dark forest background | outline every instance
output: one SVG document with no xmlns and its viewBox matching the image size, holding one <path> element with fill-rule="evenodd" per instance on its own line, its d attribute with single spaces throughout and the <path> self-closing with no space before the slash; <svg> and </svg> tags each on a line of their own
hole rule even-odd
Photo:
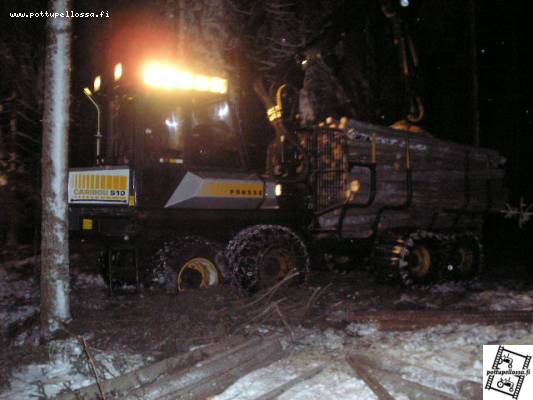
<svg viewBox="0 0 533 400">
<path fill-rule="evenodd" d="M 284 79 L 290 72 L 287 65 L 320 54 L 320 59 L 300 77 L 311 120 L 318 121 L 330 115 L 344 115 L 370 122 L 390 124 L 404 118 L 408 111 L 407 88 L 401 74 L 391 21 L 385 17 L 379 1 L 301 0 L 174 0 L 128 1 L 74 0 L 73 11 L 109 11 L 110 19 L 74 19 L 70 156 L 71 166 L 90 165 L 94 159 L 95 114 L 81 90 L 114 62 L 141 55 L 145 51 L 171 41 L 173 48 L 164 50 L 195 61 L 198 67 L 222 71 L 228 75 L 238 94 L 242 127 L 257 166 L 263 165 L 265 148 L 272 135 L 264 117 L 264 111 L 251 86 L 253 78 L 259 74 L 267 76 L 272 83 Z M 398 12 L 416 47 L 419 61 L 418 73 L 409 88 L 415 88 L 423 100 L 426 115 L 421 125 L 437 137 L 473 144 L 476 107 L 479 112 L 480 144 L 497 149 L 506 157 L 507 183 L 511 190 L 510 203 L 516 206 L 522 196 L 527 204 L 533 203 L 533 134 L 532 59 L 529 55 L 533 39 L 527 0 L 411 0 L 408 7 L 398 7 Z M 0 205 L 0 244 L 38 243 L 42 88 L 45 19 L 9 18 L 9 12 L 46 10 L 46 1 L 4 0 L 0 6 Z M 497 259 L 512 257 L 520 262 L 531 258 L 532 222 L 518 230 L 516 219 L 504 220 L 501 216 L 490 220 L 487 229 L 490 249 L 498 249 Z M 139 39 L 135 47 L 126 44 L 133 39 Z M 476 102 L 475 79 L 480 87 Z"/>
</svg>

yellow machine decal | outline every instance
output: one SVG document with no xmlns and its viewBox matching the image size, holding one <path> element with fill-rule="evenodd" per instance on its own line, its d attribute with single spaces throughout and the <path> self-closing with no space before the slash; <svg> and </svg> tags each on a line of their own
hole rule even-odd
<svg viewBox="0 0 533 400">
<path fill-rule="evenodd" d="M 82 219 L 82 229 L 85 230 L 92 230 L 93 228 L 93 220 L 91 219 L 86 218 Z"/>
<path fill-rule="evenodd" d="M 232 197 L 255 198 L 262 198 L 264 187 L 263 183 L 249 183 L 234 181 L 218 181 L 214 182 L 206 182 L 203 186 L 199 196 L 210 197 Z"/>
<path fill-rule="evenodd" d="M 85 174 L 81 175 L 74 175 L 74 189 L 79 191 L 82 190 L 94 190 L 105 189 L 126 190 L 127 186 L 127 176 L 99 175 L 94 175 Z"/>
<path fill-rule="evenodd" d="M 268 198 L 270 193 L 274 189 L 266 185 L 265 182 L 255 175 L 246 173 L 227 173 L 223 176 L 216 177 L 209 173 L 201 174 L 203 173 L 196 174 L 191 172 L 187 172 L 165 204 L 165 208 L 217 209 L 255 209 L 260 207 Z"/>
<path fill-rule="evenodd" d="M 112 170 L 103 170 L 99 171 L 91 170 L 86 171 L 76 170 L 69 172 L 69 186 L 68 191 L 70 203 L 89 203 L 96 204 L 119 203 L 130 204 L 129 181 L 129 169 L 114 169 Z"/>
</svg>

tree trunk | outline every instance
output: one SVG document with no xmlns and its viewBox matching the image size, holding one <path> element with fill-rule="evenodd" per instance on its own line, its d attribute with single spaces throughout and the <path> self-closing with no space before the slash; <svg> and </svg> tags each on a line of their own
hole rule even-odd
<svg viewBox="0 0 533 400">
<path fill-rule="evenodd" d="M 67 202 L 67 167 L 70 91 L 71 35 L 71 18 L 50 18 L 47 22 L 47 42 L 45 68 L 45 90 L 43 120 L 42 188 L 41 290 L 41 331 L 43 338 L 47 339 L 59 328 L 61 323 L 70 320 L 69 293 L 69 264 Z M 71 9 L 71 0 L 50 0 L 49 7 L 51 12 L 61 12 Z"/>
<path fill-rule="evenodd" d="M 19 210 L 17 206 L 16 195 L 16 190 L 11 192 L 10 198 L 10 202 L 8 210 L 6 238 L 5 242 L 7 246 L 12 247 L 17 246 L 18 216 L 18 212 Z M 10 155 L 9 159 L 11 164 L 8 168 L 11 173 L 10 185 L 13 189 L 17 184 L 13 178 L 17 176 L 18 162 L 19 164 L 16 148 L 17 124 L 16 111 L 12 110 L 10 118 Z"/>
</svg>

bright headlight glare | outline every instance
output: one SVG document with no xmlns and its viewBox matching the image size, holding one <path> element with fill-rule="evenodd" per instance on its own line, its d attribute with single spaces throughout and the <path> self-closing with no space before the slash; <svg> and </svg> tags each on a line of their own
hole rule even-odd
<svg viewBox="0 0 533 400">
<path fill-rule="evenodd" d="M 275 187 L 275 195 L 277 196 L 281 196 L 282 194 L 282 185 L 280 184 L 276 184 Z"/>
<path fill-rule="evenodd" d="M 100 91 L 99 90 L 101 86 L 101 81 L 102 83 L 101 76 L 99 75 L 95 77 L 93 84 L 93 88 L 94 92 Z"/>
<path fill-rule="evenodd" d="M 123 72 L 123 67 L 121 63 L 117 63 L 114 68 L 114 78 L 115 82 L 121 79 Z"/>
<path fill-rule="evenodd" d="M 158 89 L 171 90 L 190 90 L 217 93 L 223 94 L 227 92 L 227 80 L 217 77 L 212 77 L 200 74 L 195 74 L 181 69 L 170 64 L 160 63 L 148 63 L 143 70 L 143 81 L 147 86 Z"/>
<path fill-rule="evenodd" d="M 357 180 L 353 180 L 350 184 L 350 191 L 354 193 L 358 192 L 360 189 L 360 181 L 356 179 Z"/>
</svg>

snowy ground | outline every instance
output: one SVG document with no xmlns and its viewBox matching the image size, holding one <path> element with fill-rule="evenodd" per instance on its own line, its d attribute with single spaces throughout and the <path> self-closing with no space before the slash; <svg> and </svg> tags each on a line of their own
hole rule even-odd
<svg viewBox="0 0 533 400">
<path fill-rule="evenodd" d="M 248 375 L 238 381 L 217 397 L 216 400 L 244 400 L 253 399 L 317 366 L 323 366 L 324 370 L 313 377 L 298 384 L 281 396 L 279 400 L 298 399 L 354 399 L 369 400 L 377 398 L 363 381 L 355 377 L 352 369 L 346 361 L 346 355 L 353 353 L 369 355 L 383 363 L 383 367 L 401 375 L 404 379 L 446 392 L 453 398 L 462 399 L 481 398 L 483 377 L 482 368 L 483 344 L 533 344 L 533 327 L 518 323 L 499 326 L 466 325 L 456 324 L 437 326 L 412 332 L 382 332 L 370 324 L 352 324 L 343 329 L 328 329 L 321 331 L 314 329 L 299 329 L 293 333 L 298 337 L 297 344 L 289 357 Z M 443 284 L 433 288 L 427 297 L 431 297 L 441 293 L 465 293 L 464 300 L 457 302 L 454 306 L 491 310 L 533 310 L 533 291 L 511 292 L 503 288 L 466 295 L 464 286 L 455 284 Z M 377 380 L 397 399 L 409 399 L 394 379 L 387 379 L 387 374 L 377 370 Z M 433 305 L 426 296 L 401 295 L 401 301 Z M 420 399 L 430 399 L 422 394 Z"/>
<path fill-rule="evenodd" d="M 451 324 L 406 332 L 382 331 L 372 324 L 329 324 L 326 318 L 339 309 L 361 310 L 460 309 L 492 311 L 511 310 L 533 310 L 533 285 L 518 280 L 499 283 L 491 281 L 470 285 L 447 283 L 424 289 L 406 290 L 376 285 L 365 273 L 353 276 L 338 276 L 343 285 L 333 284 L 314 306 L 307 319 L 290 318 L 291 306 L 300 317 L 302 311 L 293 305 L 299 302 L 305 304 L 321 278 L 312 285 L 298 290 L 294 288 L 278 293 L 276 299 L 286 298 L 280 307 L 287 318 L 291 332 L 279 321 L 267 321 L 245 328 L 250 333 L 282 332 L 290 352 L 286 358 L 242 378 L 216 397 L 217 400 L 253 399 L 317 366 L 324 368 L 315 376 L 296 385 L 282 395 L 280 399 L 376 399 L 363 381 L 357 378 L 346 360 L 347 354 L 362 354 L 380 362 L 381 369 L 372 370 L 376 378 L 397 399 L 432 397 L 408 397 L 393 376 L 399 374 L 403 379 L 448 393 L 453 398 L 473 399 L 481 392 L 482 374 L 482 344 L 533 344 L 533 327 L 522 324 L 491 326 Z M 232 298 L 231 292 L 215 291 L 177 296 L 149 293 L 138 295 L 110 296 L 98 275 L 73 271 L 73 312 L 76 322 L 68 328 L 82 335 L 88 344 L 100 376 L 109 378 L 192 347 L 206 340 L 206 333 L 213 340 L 239 328 L 254 312 L 235 311 L 228 305 L 251 301 Z M 37 398 L 53 398 L 59 391 L 77 388 L 96 382 L 83 344 L 71 334 L 46 346 L 37 346 L 38 296 L 38 281 L 32 274 L 0 270 L 0 317 L 3 323 L 3 335 L 0 341 L 0 368 L 8 381 L 0 383 L 0 399 Z M 42 354 L 38 357 L 20 358 L 18 352 Z"/>
<path fill-rule="evenodd" d="M 370 325 L 359 326 L 351 324 L 344 331 L 329 329 L 323 332 L 303 329 L 296 332 L 301 338 L 289 357 L 252 373 L 236 382 L 223 393 L 215 397 L 216 400 L 244 400 L 253 399 L 317 366 L 323 366 L 324 370 L 313 377 L 296 385 L 279 397 L 280 400 L 293 399 L 354 399 L 369 400 L 377 398 L 362 380 L 355 377 L 352 369 L 345 360 L 346 354 L 359 353 L 369 354 L 383 362 L 385 367 L 393 369 L 405 379 L 449 393 L 454 398 L 472 399 L 470 389 L 475 388 L 481 395 L 482 377 L 482 345 L 496 343 L 512 343 L 530 334 L 531 330 L 509 326 L 504 327 L 470 326 L 441 326 L 414 332 L 395 333 L 378 331 Z M 376 377 L 395 399 L 409 399 L 401 390 L 394 380 L 388 380 L 381 371 L 377 371 Z"/>
<path fill-rule="evenodd" d="M 56 340 L 48 345 L 49 353 L 49 361 L 41 363 L 33 363 L 25 366 L 14 372 L 10 381 L 10 388 L 0 394 L 1 400 L 39 398 L 44 399 L 54 398 L 57 394 L 64 390 L 72 390 L 95 383 L 94 375 L 84 353 L 83 345 L 77 339 Z M 92 353 L 100 378 L 105 379 L 115 377 L 140 367 L 151 360 L 146 358 L 142 355 L 134 355 L 111 352 L 95 352 L 93 349 Z"/>
</svg>

